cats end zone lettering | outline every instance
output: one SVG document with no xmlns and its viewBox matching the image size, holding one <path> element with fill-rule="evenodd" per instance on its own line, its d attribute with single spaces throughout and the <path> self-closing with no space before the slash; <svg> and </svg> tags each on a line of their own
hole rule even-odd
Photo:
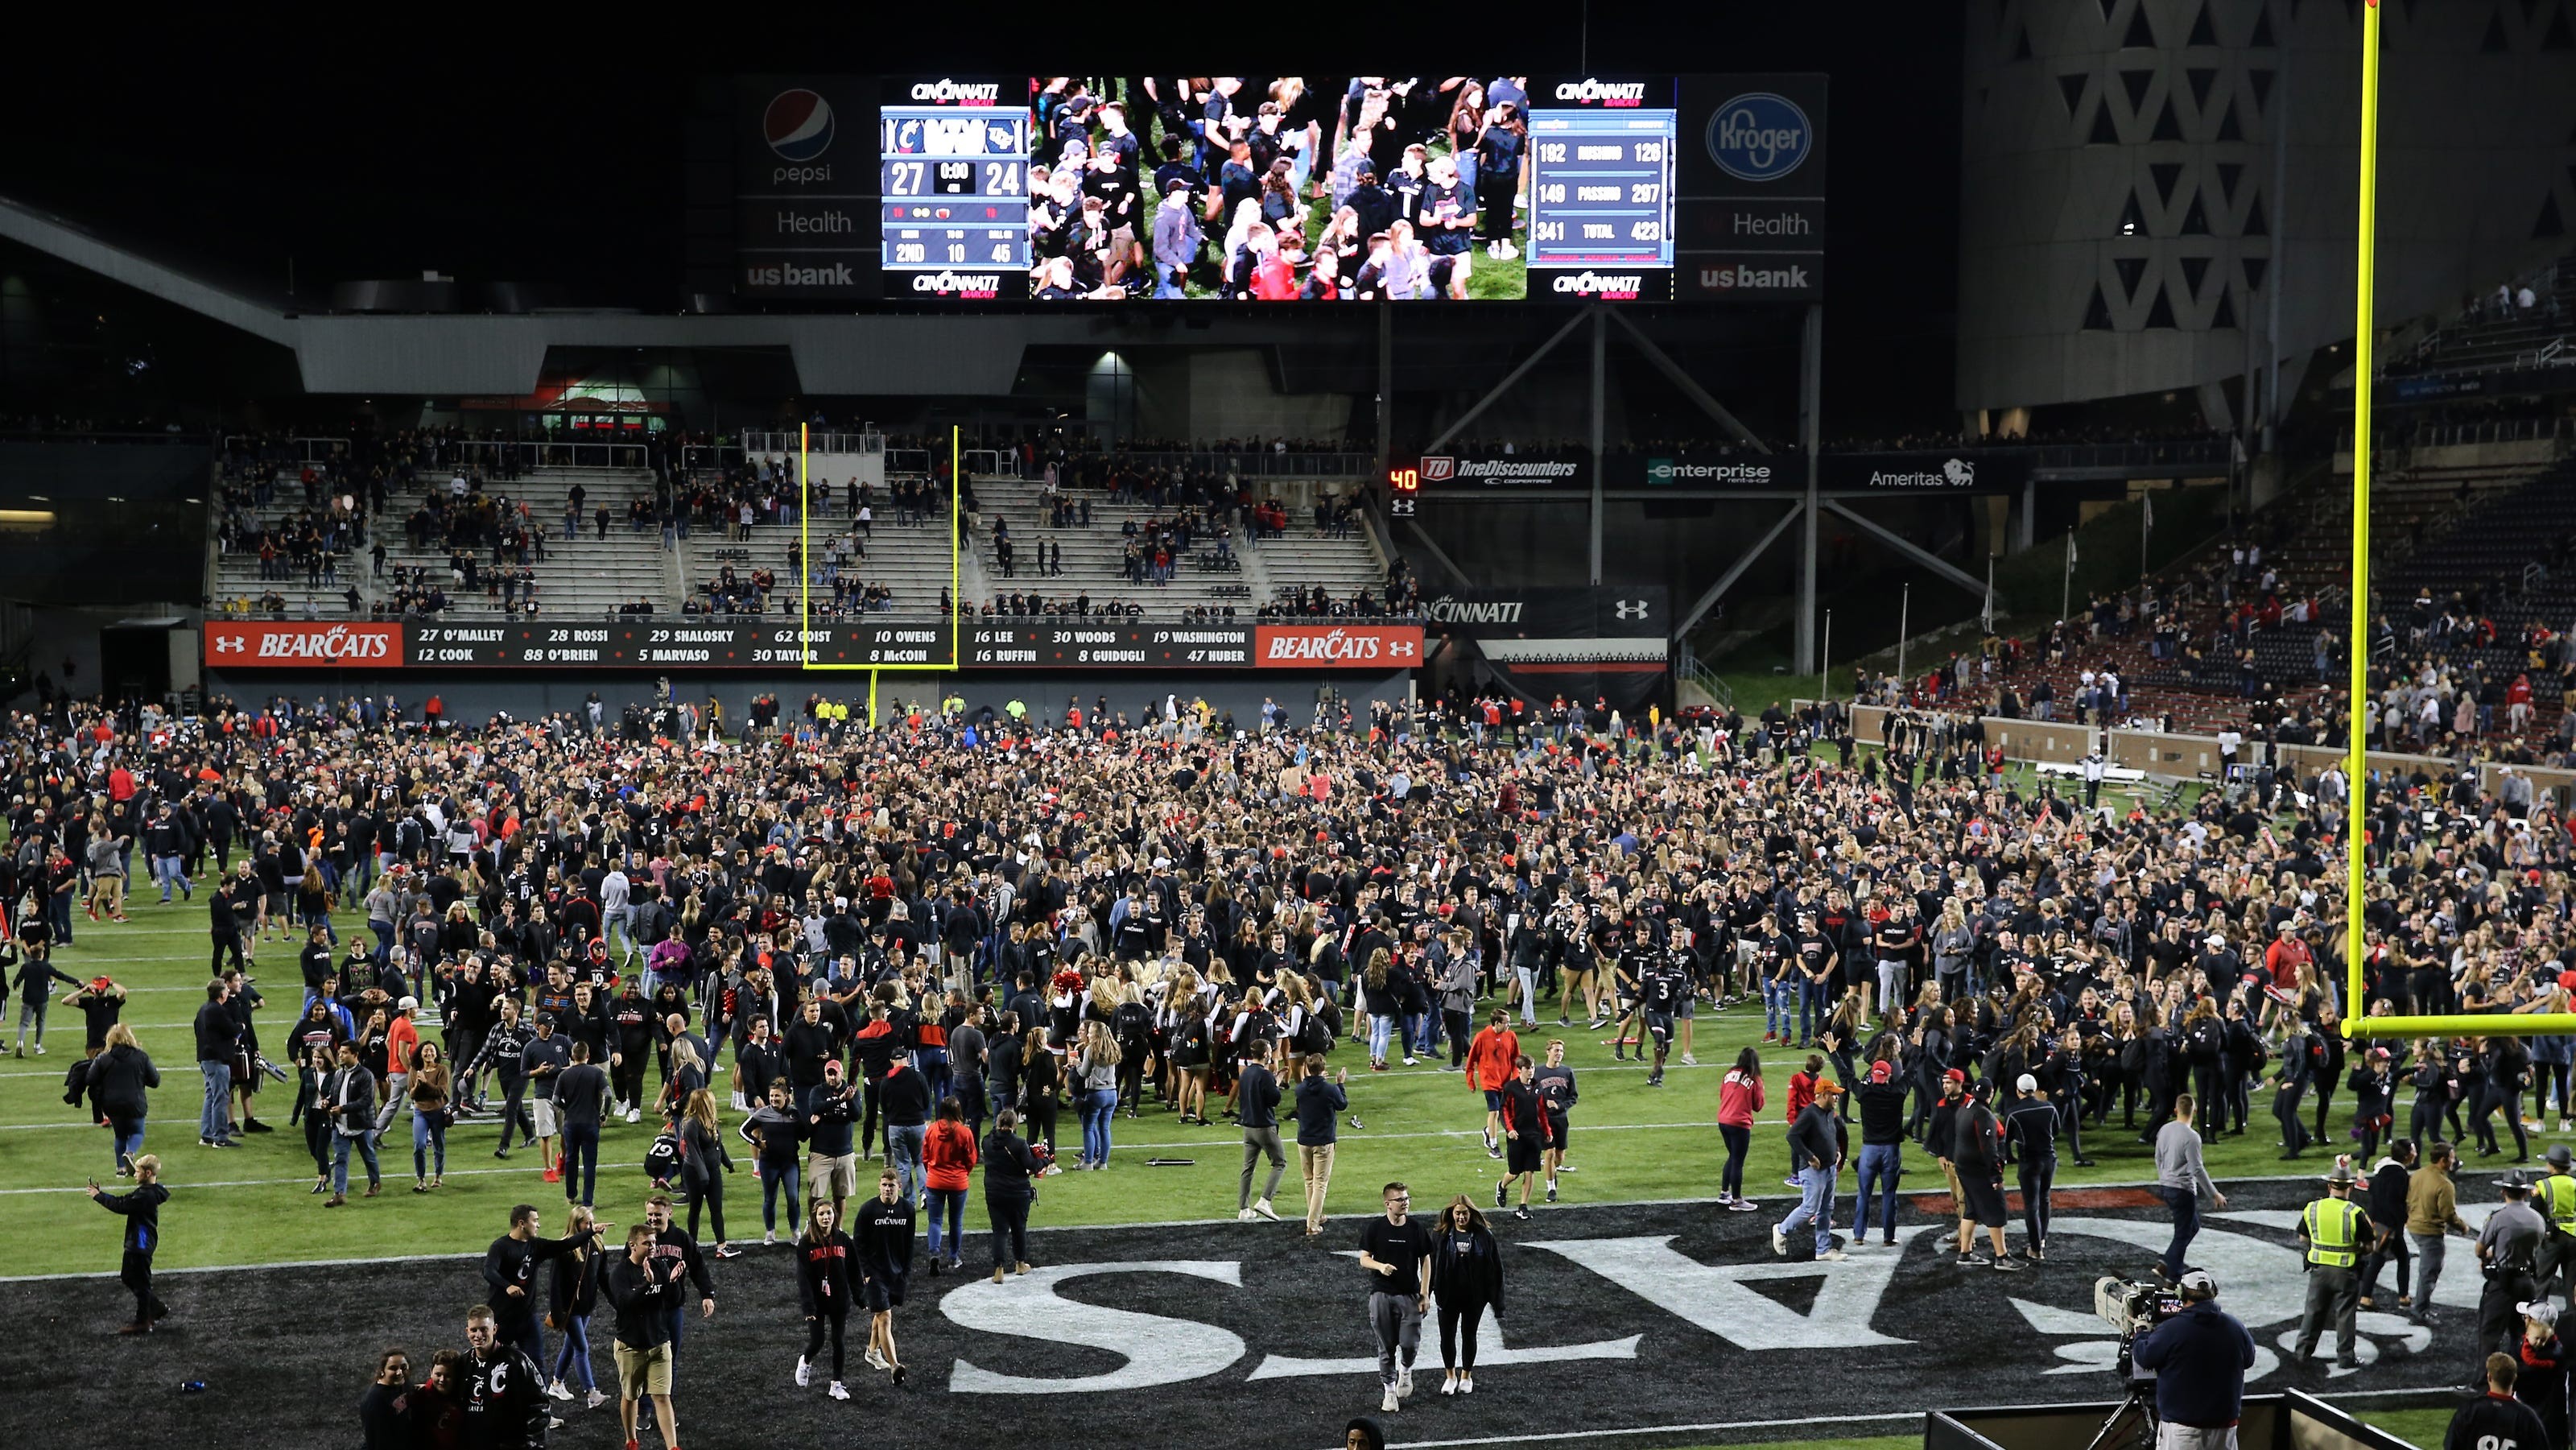
<svg viewBox="0 0 2576 1450">
<path fill-rule="evenodd" d="M 2140 1276 L 2170 1232 L 2162 1208 L 2068 1207 L 2055 1218 L 2047 1263 L 2013 1275 L 1958 1267 L 1931 1242 L 1942 1229 L 1927 1207 L 1903 1207 L 1896 1238 L 1833 1263 L 1788 1263 L 1771 1255 L 1768 1231 L 1789 1205 L 1775 1193 L 1757 1214 L 1726 1214 L 1705 1203 L 1543 1207 L 1530 1223 L 1498 1218 L 1507 1307 L 1484 1325 L 1473 1397 L 1440 1397 L 1437 1324 L 1425 1323 L 1415 1392 L 1390 1426 L 1394 1441 L 1496 1443 L 1574 1434 L 1647 1450 L 1724 1439 L 1704 1427 L 1839 1416 L 1918 1416 L 1930 1407 L 2116 1401 L 2116 1334 L 2091 1308 L 2097 1275 Z M 853 1405 L 785 1384 L 804 1329 L 787 1251 L 762 1249 L 714 1268 L 722 1312 L 691 1324 L 682 1360 L 697 1386 L 756 1387 L 757 1415 L 726 1415 L 713 1399 L 686 1443 L 711 1447 L 837 1444 L 861 1417 L 907 1412 L 929 1425 L 1008 1427 L 1014 1444 L 1097 1447 L 1104 1423 L 1152 1426 L 1156 1442 L 1271 1450 L 1321 1450 L 1379 1399 L 1357 1217 L 1340 1216 L 1310 1245 L 1295 1221 L 1035 1230 L 1033 1272 L 1004 1281 L 915 1277 L 896 1326 L 911 1384 L 900 1392 L 853 1364 Z M 162 1277 L 175 1317 L 148 1339 L 119 1343 L 108 1277 L 0 1284 L 0 1310 L 32 1335 L 87 1351 L 26 1356 L 0 1376 L 0 1428 L 34 1444 L 61 1444 L 64 1423 L 117 1424 L 119 1444 L 270 1445 L 328 1440 L 369 1370 L 368 1347 L 454 1345 L 463 1307 L 485 1296 L 476 1258 L 371 1265 L 368 1295 L 349 1296 L 345 1267 L 281 1267 Z M 2208 1219 L 2191 1253 L 2258 1344 L 2249 1391 L 2390 1392 L 2466 1382 L 2478 1276 L 2442 1275 L 2436 1330 L 2383 1311 L 2361 1314 L 2358 1371 L 2286 1364 L 2305 1292 L 2294 1228 L 2307 1183 L 2243 1183 Z M 1442 1183 L 1416 1179 L 1418 1205 L 1490 1189 L 1483 1178 L 1438 1169 Z M 208 1379 L 208 1395 L 148 1394 L 150 1384 Z M 970 1265 L 987 1247 L 981 1229 L 968 1233 Z"/>
<path fill-rule="evenodd" d="M 1255 630 L 1255 665 L 1263 669 L 1296 669 L 1358 667 L 1414 668 L 1422 664 L 1424 631 L 1420 625 L 1386 625 L 1314 626 L 1262 625 Z"/>
<path fill-rule="evenodd" d="M 245 622 L 209 623 L 202 632 L 203 664 L 216 667 L 319 665 L 398 669 L 404 664 L 403 626 L 398 623 Z"/>
</svg>

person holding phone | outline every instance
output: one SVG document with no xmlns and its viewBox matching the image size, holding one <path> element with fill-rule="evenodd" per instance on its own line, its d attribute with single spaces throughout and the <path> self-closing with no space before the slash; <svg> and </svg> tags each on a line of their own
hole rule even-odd
<svg viewBox="0 0 2576 1450">
<path fill-rule="evenodd" d="M 119 1329 L 120 1335 L 152 1334 L 155 1324 L 168 1315 L 168 1307 L 153 1294 L 151 1284 L 152 1261 L 160 1240 L 158 1225 L 159 1209 L 171 1196 L 159 1181 L 160 1161 L 154 1154 L 141 1154 L 130 1164 L 137 1180 L 136 1188 L 122 1195 L 105 1192 L 94 1178 L 88 1180 L 87 1193 L 94 1202 L 125 1219 L 120 1279 L 135 1296 L 136 1309 L 133 1321 Z"/>
</svg>

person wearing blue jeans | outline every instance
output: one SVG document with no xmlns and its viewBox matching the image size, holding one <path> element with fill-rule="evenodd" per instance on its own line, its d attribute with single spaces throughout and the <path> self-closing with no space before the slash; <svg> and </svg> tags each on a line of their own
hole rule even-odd
<svg viewBox="0 0 2576 1450">
<path fill-rule="evenodd" d="M 896 1172 L 903 1185 L 904 1201 L 919 1206 L 923 1184 L 922 1150 L 933 1100 L 925 1076 L 903 1057 L 895 1058 L 878 1087 L 878 1101 L 885 1118 L 887 1165 Z"/>
<path fill-rule="evenodd" d="M 365 1166 L 368 1182 L 367 1197 L 376 1197 L 381 1190 L 381 1174 L 375 1134 L 377 1087 L 375 1076 L 360 1063 L 356 1044 L 344 1041 L 338 1048 L 338 1067 L 322 1086 L 315 1112 L 326 1107 L 334 1139 L 332 1178 L 333 1192 L 325 1207 L 345 1204 L 351 1154 L 354 1149 Z"/>
<path fill-rule="evenodd" d="M 2173 1217 L 2173 1236 L 2157 1267 L 2167 1282 L 2178 1281 L 2186 1268 L 2184 1254 L 2199 1230 L 2199 1196 L 2207 1192 L 2217 1208 L 2224 1210 L 2228 1201 L 2208 1175 L 2202 1156 L 2202 1140 L 2193 1125 L 2197 1102 L 2191 1093 L 2176 1094 L 2171 1119 L 2159 1129 L 2154 1145 L 2160 1195 L 2165 1199 Z M 2419 1291 L 2418 1305 L 2430 1303 L 2430 1289 L 2428 1285 Z"/>
<path fill-rule="evenodd" d="M 1853 1092 L 1858 1101 L 1863 1140 L 1858 1167 L 1852 1246 L 1856 1250 L 1867 1242 L 1872 1221 L 1873 1192 L 1879 1196 L 1882 1243 L 1891 1246 L 1896 1243 L 1896 1202 L 1903 1170 L 1902 1147 L 1909 1088 L 1898 1080 L 1893 1063 L 1882 1061 L 1871 1064 L 1866 1080 Z"/>
<path fill-rule="evenodd" d="M 229 1108 L 232 1053 L 237 1027 L 225 1005 L 231 991 L 223 978 L 208 982 L 206 1002 L 200 1006 L 194 1023 L 198 1064 L 204 1079 L 204 1097 L 200 1123 L 200 1140 L 202 1146 L 232 1146 L 233 1136 Z"/>
<path fill-rule="evenodd" d="M 563 1399 L 577 1386 L 590 1408 L 597 1409 L 608 1399 L 597 1387 L 587 1333 L 590 1319 L 597 1306 L 608 1250 L 599 1242 L 588 1237 L 596 1232 L 595 1216 L 590 1208 L 576 1204 L 567 1213 L 567 1236 L 588 1240 L 580 1247 L 556 1259 L 549 1294 L 551 1316 L 562 1334 L 551 1369 L 551 1391 L 563 1391 Z"/>
<path fill-rule="evenodd" d="M 1104 1168 L 1112 1146 L 1111 1125 L 1117 1102 L 1117 1070 L 1122 1054 L 1106 1024 L 1096 1019 L 1083 1023 L 1079 1048 L 1074 1055 L 1071 1074 L 1083 1130 L 1083 1155 L 1079 1166 L 1096 1170 Z"/>
<path fill-rule="evenodd" d="M 1835 1107 L 1843 1089 L 1829 1077 L 1816 1083 L 1816 1099 L 1801 1110 L 1789 1136 L 1801 1194 L 1800 1204 L 1772 1231 L 1774 1253 L 1785 1253 L 1788 1235 L 1803 1229 L 1813 1231 L 1816 1259 L 1839 1259 L 1845 1256 L 1834 1248 L 1832 1238 L 1833 1196 L 1838 1167 L 1843 1155 L 1843 1138 Z"/>
</svg>

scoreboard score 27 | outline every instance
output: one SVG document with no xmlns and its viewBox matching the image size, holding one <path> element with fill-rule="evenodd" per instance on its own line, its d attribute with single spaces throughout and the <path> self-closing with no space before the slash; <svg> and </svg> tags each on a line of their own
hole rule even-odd
<svg viewBox="0 0 2576 1450">
<path fill-rule="evenodd" d="M 1005 298 L 1026 296 L 1029 253 L 1027 172 L 1033 121 L 1021 81 L 889 81 L 880 108 L 881 267 L 889 298 Z"/>
</svg>

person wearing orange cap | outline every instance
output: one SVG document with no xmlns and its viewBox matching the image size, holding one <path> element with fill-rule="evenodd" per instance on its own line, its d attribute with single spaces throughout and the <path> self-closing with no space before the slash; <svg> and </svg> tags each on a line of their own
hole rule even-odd
<svg viewBox="0 0 2576 1450">
<path fill-rule="evenodd" d="M 1830 1078 L 1816 1081 L 1813 1100 L 1802 1107 L 1790 1131 L 1791 1158 L 1801 1190 L 1801 1202 L 1771 1232 L 1773 1252 L 1786 1255 L 1790 1232 L 1812 1228 L 1815 1259 L 1840 1260 L 1847 1256 L 1834 1246 L 1831 1230 L 1833 1190 L 1838 1169 L 1847 1155 L 1846 1131 L 1833 1109 L 1844 1089 Z"/>
</svg>

